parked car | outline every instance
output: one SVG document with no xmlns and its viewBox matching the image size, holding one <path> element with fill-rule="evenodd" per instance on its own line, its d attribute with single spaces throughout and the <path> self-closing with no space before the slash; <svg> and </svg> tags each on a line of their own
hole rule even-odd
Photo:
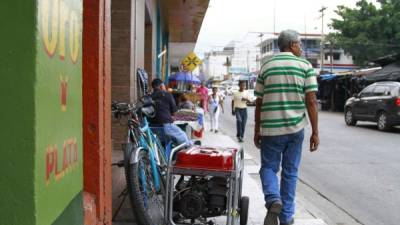
<svg viewBox="0 0 400 225">
<path fill-rule="evenodd" d="M 247 103 L 247 105 L 255 105 L 257 97 L 254 95 L 254 89 L 251 89 L 247 90 L 247 92 L 249 100 Z"/>
<path fill-rule="evenodd" d="M 359 94 L 355 94 L 355 96 L 347 100 L 345 106 L 345 121 L 347 125 L 352 126 L 356 125 L 357 121 L 368 121 L 377 122 L 377 126 L 379 130 L 384 131 L 388 130 L 392 127 L 400 124 L 400 82 L 386 81 L 388 82 L 378 82 L 368 86 L 362 90 Z"/>
</svg>

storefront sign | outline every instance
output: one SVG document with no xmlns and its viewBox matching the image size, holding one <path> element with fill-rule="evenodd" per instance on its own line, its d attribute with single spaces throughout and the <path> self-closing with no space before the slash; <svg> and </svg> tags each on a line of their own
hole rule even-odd
<svg viewBox="0 0 400 225">
<path fill-rule="evenodd" d="M 36 137 L 35 178 L 35 187 L 37 219 L 37 224 L 44 225 L 51 225 L 69 204 L 82 190 L 83 181 L 82 168 L 82 46 L 82 0 L 38 0 L 37 55 L 35 98 L 35 133 Z"/>
</svg>

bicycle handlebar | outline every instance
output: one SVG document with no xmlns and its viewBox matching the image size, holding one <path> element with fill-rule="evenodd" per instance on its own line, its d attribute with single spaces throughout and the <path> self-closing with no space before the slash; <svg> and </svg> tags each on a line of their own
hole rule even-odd
<svg viewBox="0 0 400 225">
<path fill-rule="evenodd" d="M 118 117 L 118 115 L 128 115 L 129 113 L 137 110 L 136 107 L 132 104 L 121 102 L 113 102 L 112 105 L 112 111 L 111 109 L 112 114 L 113 114 Z"/>
<path fill-rule="evenodd" d="M 154 103 L 150 96 L 146 95 L 147 96 L 142 96 L 137 103 L 133 104 L 131 104 L 123 102 L 118 102 L 114 101 L 112 104 L 112 113 L 117 117 L 120 115 L 128 115 L 130 112 L 135 113 L 139 113 L 142 108 L 147 107 L 151 105 L 154 105 Z"/>
</svg>

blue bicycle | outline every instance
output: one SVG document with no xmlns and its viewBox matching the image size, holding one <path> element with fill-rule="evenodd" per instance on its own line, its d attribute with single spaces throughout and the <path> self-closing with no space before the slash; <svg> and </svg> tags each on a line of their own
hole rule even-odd
<svg viewBox="0 0 400 225">
<path fill-rule="evenodd" d="M 149 98 L 144 97 L 136 105 L 132 105 L 125 103 L 112 103 L 113 113 L 117 118 L 121 115 L 128 115 L 128 133 L 127 144 L 124 151 L 124 159 L 121 164 L 125 169 L 127 188 L 133 210 L 139 224 L 146 225 L 160 225 L 164 223 L 164 204 L 166 184 L 167 159 L 172 147 L 172 142 L 167 139 L 163 133 L 162 128 L 150 128 L 146 117 L 154 116 L 154 106 Z M 176 147 L 181 148 L 185 144 Z"/>
</svg>

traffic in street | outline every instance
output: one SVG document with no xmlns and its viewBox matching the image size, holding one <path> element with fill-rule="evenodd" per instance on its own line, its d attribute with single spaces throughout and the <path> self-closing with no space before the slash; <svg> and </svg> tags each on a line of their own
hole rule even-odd
<svg viewBox="0 0 400 225">
<path fill-rule="evenodd" d="M 298 193 L 306 198 L 310 205 L 309 209 L 322 218 L 329 224 L 375 224 L 396 225 L 400 219 L 400 207 L 398 203 L 400 199 L 400 147 L 400 127 L 396 127 L 387 133 L 378 130 L 376 123 L 358 122 L 356 126 L 346 126 L 343 113 L 323 112 L 319 111 L 320 145 L 318 151 L 312 153 L 308 150 L 310 133 L 308 126 L 306 130 L 301 167 L 299 176 Z M 248 117 L 243 145 L 245 152 L 249 154 L 259 162 L 259 151 L 253 143 L 254 127 L 254 107 L 248 106 Z M 220 122 L 221 126 L 220 130 L 236 140 L 236 122 L 229 110 L 231 106 L 231 99 L 228 95 L 224 102 L 225 113 L 221 115 Z"/>
</svg>

